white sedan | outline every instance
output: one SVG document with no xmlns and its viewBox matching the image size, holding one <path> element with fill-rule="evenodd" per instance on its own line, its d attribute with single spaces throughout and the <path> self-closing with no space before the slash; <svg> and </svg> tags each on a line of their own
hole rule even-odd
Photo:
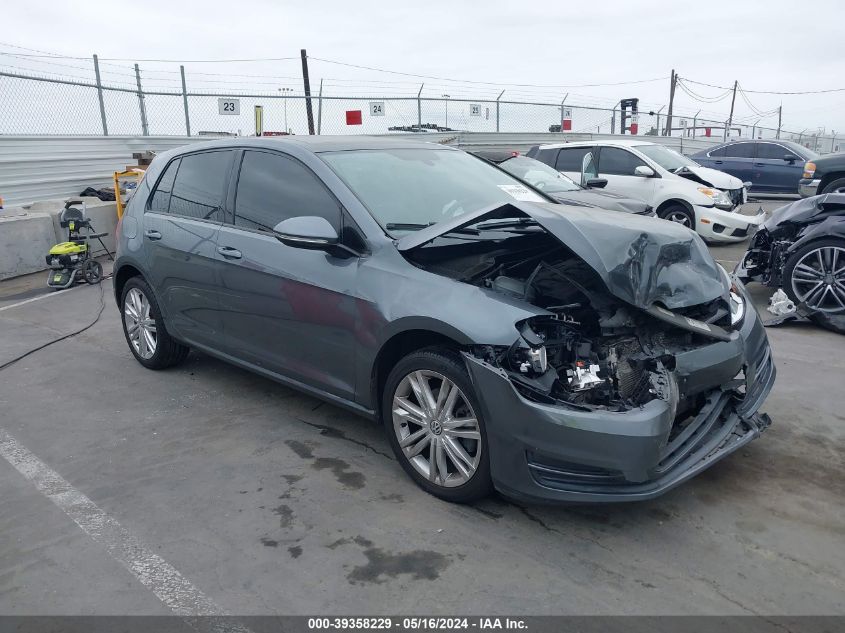
<svg viewBox="0 0 845 633">
<path fill-rule="evenodd" d="M 655 209 L 659 217 L 682 224 L 696 231 L 705 240 L 715 242 L 737 242 L 745 240 L 765 219 L 765 214 L 750 216 L 740 213 L 739 208 L 747 199 L 747 188 L 741 180 L 722 172 L 703 167 L 679 153 L 660 144 L 631 139 L 632 140 L 590 141 L 535 146 L 527 155 L 550 165 L 575 180 L 600 186 L 604 179 L 608 191 L 643 200 Z"/>
</svg>

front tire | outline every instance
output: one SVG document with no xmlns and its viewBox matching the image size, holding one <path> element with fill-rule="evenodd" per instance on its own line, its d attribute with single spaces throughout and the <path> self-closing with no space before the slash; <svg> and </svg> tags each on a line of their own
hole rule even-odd
<svg viewBox="0 0 845 633">
<path fill-rule="evenodd" d="M 659 213 L 660 218 L 680 224 L 691 230 L 695 231 L 695 217 L 692 211 L 680 204 L 673 204 L 668 206 Z"/>
<path fill-rule="evenodd" d="M 121 305 L 123 329 L 129 347 L 138 362 L 148 369 L 158 370 L 174 366 L 184 361 L 190 349 L 173 339 L 167 331 L 154 295 L 146 282 L 141 277 L 133 277 L 126 282 L 121 295 Z"/>
<path fill-rule="evenodd" d="M 803 303 L 814 312 L 810 317 L 818 325 L 839 333 L 845 333 L 845 240 L 830 238 L 810 243 L 798 250 L 789 257 L 783 271 L 783 290 L 796 305 Z"/>
<path fill-rule="evenodd" d="M 467 503 L 486 497 L 492 490 L 487 437 L 479 403 L 465 366 L 459 355 L 445 348 L 431 348 L 411 353 L 396 364 L 388 376 L 382 396 L 382 418 L 393 450 L 404 470 L 423 489 L 433 495 L 450 502 Z"/>
<path fill-rule="evenodd" d="M 840 189 L 845 189 L 845 178 L 839 178 L 827 184 L 824 188 L 819 194 L 824 194 L 836 192 Z"/>
</svg>

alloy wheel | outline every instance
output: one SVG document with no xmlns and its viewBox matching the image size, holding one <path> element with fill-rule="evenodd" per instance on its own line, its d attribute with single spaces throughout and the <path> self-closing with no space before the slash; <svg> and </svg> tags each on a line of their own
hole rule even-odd
<svg viewBox="0 0 845 633">
<path fill-rule="evenodd" d="M 831 313 L 845 311 L 845 248 L 836 246 L 824 246 L 808 252 L 797 262 L 792 271 L 791 278 L 792 289 L 797 300 L 815 310 Z"/>
<path fill-rule="evenodd" d="M 433 484 L 445 487 L 455 487 L 467 483 L 475 473 L 480 463 L 482 446 L 479 422 L 465 394 L 456 384 L 441 374 L 427 370 L 417 370 L 405 376 L 399 384 L 394 394 L 392 415 L 394 431 L 403 454 L 416 471 Z"/>
<path fill-rule="evenodd" d="M 126 295 L 124 303 L 124 320 L 127 336 L 136 353 L 143 359 L 149 359 L 155 354 L 157 343 L 157 334 L 155 321 L 150 315 L 151 306 L 149 300 L 139 288 L 131 288 Z"/>
<path fill-rule="evenodd" d="M 691 223 L 689 216 L 685 213 L 680 211 L 673 211 L 666 215 L 666 219 L 673 222 L 678 223 L 688 228 L 692 228 Z"/>
</svg>

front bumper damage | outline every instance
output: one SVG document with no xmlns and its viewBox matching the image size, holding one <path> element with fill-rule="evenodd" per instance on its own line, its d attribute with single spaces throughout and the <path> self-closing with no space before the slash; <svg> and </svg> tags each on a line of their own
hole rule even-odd
<svg viewBox="0 0 845 633">
<path fill-rule="evenodd" d="M 771 423 L 767 415 L 758 411 L 773 385 L 776 373 L 763 325 L 753 311 L 728 341 L 719 341 L 678 355 L 676 369 L 680 391 L 685 395 L 699 394 L 704 404 L 684 420 L 673 420 L 668 403 L 655 399 L 640 407 L 619 412 L 543 404 L 526 399 L 518 393 L 504 371 L 466 353 L 467 368 L 480 398 L 487 430 L 492 475 L 496 489 L 508 496 L 532 502 L 611 502 L 643 500 L 663 494 L 756 438 Z"/>
<path fill-rule="evenodd" d="M 764 222 L 766 217 L 764 213 L 753 216 L 745 215 L 736 210 L 727 211 L 712 207 L 695 206 L 695 211 L 697 222 L 696 230 L 703 239 L 714 242 L 737 242 L 742 241 L 754 234 L 760 225 Z"/>
</svg>

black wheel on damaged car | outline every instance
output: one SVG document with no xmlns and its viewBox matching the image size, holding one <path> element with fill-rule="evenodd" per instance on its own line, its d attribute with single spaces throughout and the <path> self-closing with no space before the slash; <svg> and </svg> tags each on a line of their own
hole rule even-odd
<svg viewBox="0 0 845 633">
<path fill-rule="evenodd" d="M 483 498 L 492 491 L 487 437 L 479 403 L 463 361 L 458 354 L 446 348 L 434 347 L 411 353 L 398 362 L 388 376 L 382 396 L 382 415 L 390 443 L 402 467 L 421 488 L 445 501 L 465 503 Z"/>
<path fill-rule="evenodd" d="M 121 306 L 123 330 L 130 349 L 138 362 L 148 369 L 163 369 L 182 363 L 189 353 L 189 348 L 173 339 L 167 331 L 157 302 L 148 284 L 140 277 L 132 277 L 126 283 L 121 294 Z"/>
<path fill-rule="evenodd" d="M 787 261 L 783 273 L 783 284 L 785 292 L 796 305 L 803 303 L 815 313 L 810 318 L 823 327 L 840 333 L 845 334 L 845 239 L 828 238 L 809 243 L 792 254 Z"/>
<path fill-rule="evenodd" d="M 667 220 L 678 223 L 692 230 L 695 230 L 695 218 L 693 212 L 681 204 L 672 204 L 660 211 L 659 216 L 660 217 Z"/>
</svg>

